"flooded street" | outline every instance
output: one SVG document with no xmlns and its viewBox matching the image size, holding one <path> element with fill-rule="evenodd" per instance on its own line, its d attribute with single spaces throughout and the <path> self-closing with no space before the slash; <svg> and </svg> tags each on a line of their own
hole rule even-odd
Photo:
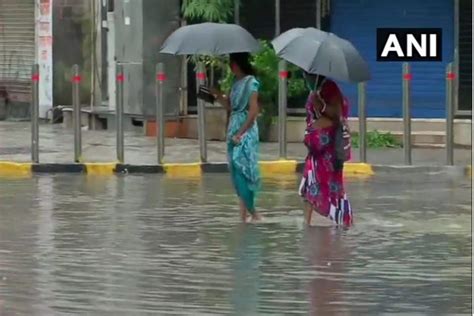
<svg viewBox="0 0 474 316">
<path fill-rule="evenodd" d="M 355 226 L 349 230 L 322 227 L 304 228 L 300 201 L 296 193 L 298 177 L 266 181 L 258 205 L 267 219 L 262 225 L 239 225 L 237 204 L 227 174 L 212 174 L 193 180 L 170 179 L 159 175 L 103 177 L 88 177 L 80 175 L 36 176 L 30 179 L 0 179 L 0 315 L 54 315 L 58 314 L 97 315 L 298 315 L 379 315 L 385 313 L 440 315 L 471 312 L 471 188 L 469 179 L 447 179 L 442 176 L 412 176 L 383 175 L 368 179 L 349 180 L 348 189 L 355 212 Z"/>
</svg>

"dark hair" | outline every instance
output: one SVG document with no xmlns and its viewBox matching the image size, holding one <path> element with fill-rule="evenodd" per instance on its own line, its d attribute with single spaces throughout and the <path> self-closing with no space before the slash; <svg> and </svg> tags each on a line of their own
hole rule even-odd
<svg viewBox="0 0 474 316">
<path fill-rule="evenodd" d="M 235 63 L 245 75 L 255 75 L 255 72 L 250 62 L 250 54 L 245 52 L 243 53 L 236 53 L 230 54 L 230 64 L 231 64 Z"/>
</svg>

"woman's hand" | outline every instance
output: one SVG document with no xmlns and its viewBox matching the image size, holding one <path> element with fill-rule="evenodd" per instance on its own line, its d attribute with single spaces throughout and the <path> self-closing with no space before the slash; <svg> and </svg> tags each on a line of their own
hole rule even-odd
<svg viewBox="0 0 474 316">
<path fill-rule="evenodd" d="M 234 135 L 232 138 L 232 140 L 234 144 L 235 145 L 239 145 L 241 142 L 241 136 L 239 135 Z"/>
<path fill-rule="evenodd" d="M 324 110 L 325 105 L 325 101 L 316 93 L 314 95 L 314 107 L 316 112 L 318 113 L 322 113 Z"/>
<path fill-rule="evenodd" d="M 222 95 L 222 91 L 221 91 L 218 89 L 214 87 L 211 87 L 210 90 L 211 94 L 215 96 L 216 97 L 218 97 Z"/>
<path fill-rule="evenodd" d="M 223 92 L 218 89 L 214 87 L 211 87 L 210 90 L 211 94 L 215 96 L 216 100 L 229 112 L 231 109 L 229 98 L 225 95 L 224 96 Z"/>
<path fill-rule="evenodd" d="M 247 132 L 249 128 L 251 128 L 257 118 L 259 112 L 258 99 L 258 94 L 257 92 L 253 92 L 250 98 L 249 103 L 249 109 L 247 117 L 247 119 L 241 127 L 239 131 L 238 131 L 236 135 L 240 135 L 238 143 L 240 143 L 240 139 L 242 135 L 243 135 Z"/>
</svg>

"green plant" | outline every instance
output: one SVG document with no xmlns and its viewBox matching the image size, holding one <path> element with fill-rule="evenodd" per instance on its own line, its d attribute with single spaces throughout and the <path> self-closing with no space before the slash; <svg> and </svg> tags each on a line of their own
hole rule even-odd
<svg viewBox="0 0 474 316">
<path fill-rule="evenodd" d="M 393 135 L 390 133 L 383 133 L 376 130 L 367 132 L 366 136 L 367 142 L 367 148 L 398 148 L 402 147 L 402 143 Z M 353 148 L 359 148 L 359 133 L 352 133 L 352 144 Z"/>
<path fill-rule="evenodd" d="M 197 21 L 214 22 L 225 23 L 233 16 L 234 4 L 234 0 L 184 0 L 182 4 L 182 11 L 183 17 L 188 20 Z"/>
</svg>

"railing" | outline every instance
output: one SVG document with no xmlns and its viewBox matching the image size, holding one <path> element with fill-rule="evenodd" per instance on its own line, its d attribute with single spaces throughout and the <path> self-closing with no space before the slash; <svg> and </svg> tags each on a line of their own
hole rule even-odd
<svg viewBox="0 0 474 316">
<path fill-rule="evenodd" d="M 404 63 L 402 69 L 402 82 L 403 94 L 402 98 L 403 110 L 403 131 L 404 161 L 406 165 L 412 165 L 411 118 L 411 82 L 413 77 L 408 63 Z M 280 159 L 287 159 L 287 116 L 288 112 L 287 103 L 287 86 L 288 74 L 285 61 L 279 63 L 279 87 L 278 102 L 279 110 L 278 131 L 279 153 Z M 449 63 L 446 68 L 446 165 L 454 165 L 454 82 L 455 76 L 453 63 Z M 164 102 L 163 93 L 166 82 L 165 67 L 163 63 L 159 63 L 156 68 L 156 93 L 157 159 L 158 164 L 162 164 L 165 153 L 164 128 Z M 39 86 L 40 78 L 38 65 L 34 65 L 32 69 L 31 140 L 31 159 L 33 163 L 39 163 L 40 159 L 39 144 Z M 72 87 L 74 138 L 74 160 L 77 164 L 82 160 L 80 92 L 81 77 L 79 66 L 75 64 L 73 68 Z M 124 133 L 123 120 L 125 75 L 123 71 L 123 66 L 118 64 L 116 75 L 117 89 L 116 100 L 117 104 L 116 115 L 116 141 L 117 159 L 119 163 L 124 163 Z M 366 87 L 367 83 L 363 82 L 358 84 L 359 140 L 360 162 L 367 163 L 367 116 Z M 205 101 L 198 100 L 198 136 L 200 148 L 200 156 L 201 162 L 207 162 L 206 124 L 205 117 Z M 198 86 L 206 83 L 206 74 L 204 66 L 200 63 L 196 76 Z"/>
</svg>

